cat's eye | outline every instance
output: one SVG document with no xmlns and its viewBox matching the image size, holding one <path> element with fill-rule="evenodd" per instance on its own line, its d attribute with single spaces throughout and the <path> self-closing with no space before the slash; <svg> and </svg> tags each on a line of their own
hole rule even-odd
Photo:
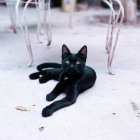
<svg viewBox="0 0 140 140">
<path fill-rule="evenodd" d="M 67 64 L 71 63 L 67 60 L 66 63 Z"/>
<path fill-rule="evenodd" d="M 78 61 L 76 61 L 76 64 L 80 64 L 80 62 Z"/>
</svg>

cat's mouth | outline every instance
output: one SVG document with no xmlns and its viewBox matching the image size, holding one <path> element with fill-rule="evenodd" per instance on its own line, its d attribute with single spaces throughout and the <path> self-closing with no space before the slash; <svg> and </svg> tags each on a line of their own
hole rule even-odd
<svg viewBox="0 0 140 140">
<path fill-rule="evenodd" d="M 74 72 L 67 72 L 71 75 L 77 74 Z"/>
<path fill-rule="evenodd" d="M 72 75 L 73 75 L 77 73 L 75 70 L 72 69 L 67 72 Z"/>
</svg>

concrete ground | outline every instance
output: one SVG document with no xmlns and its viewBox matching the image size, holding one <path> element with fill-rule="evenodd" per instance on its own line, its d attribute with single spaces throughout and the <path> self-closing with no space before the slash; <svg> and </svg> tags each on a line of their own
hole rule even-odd
<svg viewBox="0 0 140 140">
<path fill-rule="evenodd" d="M 34 9 L 28 9 L 28 19 L 30 27 L 34 26 L 30 35 L 34 58 L 34 62 L 33 67 L 26 67 L 29 58 L 23 35 L 20 30 L 16 35 L 9 29 L 10 25 L 10 21 L 8 17 L 6 9 L 0 6 L 0 86 L 0 140 L 82 140 L 140 140 L 140 61 L 140 31 L 139 27 L 124 26 L 122 29 L 114 59 L 113 66 L 116 75 L 112 76 L 108 74 L 106 65 L 107 61 L 107 55 L 105 49 L 105 41 L 107 30 L 107 25 L 99 23 L 92 24 L 88 24 L 87 20 L 90 15 L 108 13 L 108 11 L 99 11 L 91 10 L 87 12 L 77 12 L 74 16 L 74 28 L 70 29 L 68 26 L 68 13 L 63 13 L 58 9 L 52 9 L 52 22 L 53 40 L 52 44 L 49 48 L 44 45 L 46 44 L 39 44 L 36 39 L 35 31 L 35 27 L 37 19 L 36 13 Z M 56 84 L 56 81 L 50 81 L 45 84 L 39 84 L 38 81 L 32 81 L 28 79 L 29 74 L 35 72 L 38 64 L 45 62 L 61 62 L 61 48 L 62 44 L 66 44 L 70 48 L 71 52 L 76 52 L 84 45 L 88 45 L 88 52 L 87 65 L 91 66 L 97 73 L 97 80 L 95 86 L 85 92 L 80 96 L 75 104 L 69 107 L 63 109 L 55 113 L 50 118 L 44 118 L 41 116 L 41 112 L 44 107 L 50 103 L 45 101 L 46 94 L 47 94 L 53 89 Z M 24 106 L 29 111 L 22 112 L 14 108 L 17 106 Z M 63 97 L 62 95 L 55 100 L 57 100 Z"/>
</svg>

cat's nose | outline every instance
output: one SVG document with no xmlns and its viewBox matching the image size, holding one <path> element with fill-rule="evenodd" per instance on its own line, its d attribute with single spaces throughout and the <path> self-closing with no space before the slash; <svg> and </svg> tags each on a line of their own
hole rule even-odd
<svg viewBox="0 0 140 140">
<path fill-rule="evenodd" d="M 73 69 L 74 67 L 74 65 L 72 63 L 70 66 L 70 69 Z"/>
<path fill-rule="evenodd" d="M 72 65 L 69 70 L 71 73 L 75 72 L 74 67 Z"/>
</svg>

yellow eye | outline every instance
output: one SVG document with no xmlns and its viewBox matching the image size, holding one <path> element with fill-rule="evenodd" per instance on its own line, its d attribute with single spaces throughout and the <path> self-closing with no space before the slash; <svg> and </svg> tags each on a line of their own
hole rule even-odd
<svg viewBox="0 0 140 140">
<path fill-rule="evenodd" d="M 71 63 L 67 60 L 66 63 L 67 64 Z"/>
<path fill-rule="evenodd" d="M 78 62 L 77 60 L 76 64 L 80 64 L 79 60 Z"/>
</svg>

